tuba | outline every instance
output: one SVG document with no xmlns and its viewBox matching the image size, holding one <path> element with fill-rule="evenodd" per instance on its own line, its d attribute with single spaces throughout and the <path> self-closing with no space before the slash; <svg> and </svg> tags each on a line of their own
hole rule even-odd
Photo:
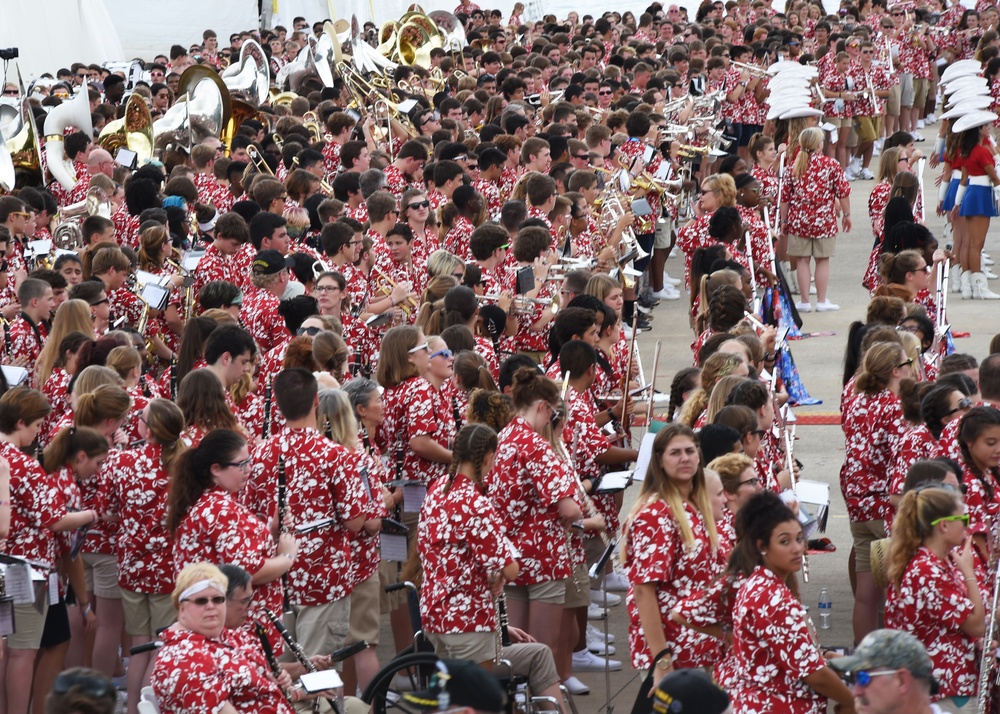
<svg viewBox="0 0 1000 714">
<path fill-rule="evenodd" d="M 153 123 L 153 133 L 155 141 L 168 132 L 173 133 L 183 149 L 189 153 L 193 145 L 211 136 L 220 137 L 231 118 L 232 110 L 229 92 L 222 80 L 214 70 L 201 65 L 195 65 L 185 70 L 180 79 L 179 90 L 181 97 L 160 119 Z"/>
<path fill-rule="evenodd" d="M 67 191 L 71 191 L 77 183 L 77 177 L 71 161 L 66 156 L 64 144 L 64 130 L 69 126 L 75 126 L 89 136 L 93 136 L 93 130 L 88 91 L 80 91 L 76 97 L 53 108 L 48 114 L 44 123 L 45 143 L 45 151 L 48 168 L 52 175 Z"/>
<path fill-rule="evenodd" d="M 221 74 L 223 83 L 231 91 L 245 92 L 253 101 L 259 104 L 266 102 L 269 96 L 270 72 L 267 60 L 259 44 L 249 39 L 242 45 L 240 53 L 240 61 L 232 65 Z"/>
<path fill-rule="evenodd" d="M 82 247 L 82 237 L 81 224 L 87 217 L 98 215 L 110 219 L 112 212 L 110 200 L 104 190 L 96 186 L 90 188 L 84 200 L 64 207 L 59 210 L 56 217 L 57 226 L 53 233 L 53 243 L 56 248 L 64 250 L 76 250 Z"/>
<path fill-rule="evenodd" d="M 98 139 L 99 145 L 114 156 L 118 150 L 124 147 L 136 153 L 138 157 L 138 164 L 143 165 L 152 158 L 153 140 L 153 122 L 148 108 L 142 96 L 133 93 L 127 100 L 123 118 L 108 123 L 101 132 Z"/>
</svg>

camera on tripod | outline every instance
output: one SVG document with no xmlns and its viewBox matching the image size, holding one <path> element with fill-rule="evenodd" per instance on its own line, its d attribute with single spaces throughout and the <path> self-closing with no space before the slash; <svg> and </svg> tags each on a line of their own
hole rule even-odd
<svg viewBox="0 0 1000 714">
<path fill-rule="evenodd" d="M 10 48 L 6 48 L 0 49 L 0 60 L 9 61 L 15 59 L 19 57 L 19 50 L 15 47 Z"/>
</svg>

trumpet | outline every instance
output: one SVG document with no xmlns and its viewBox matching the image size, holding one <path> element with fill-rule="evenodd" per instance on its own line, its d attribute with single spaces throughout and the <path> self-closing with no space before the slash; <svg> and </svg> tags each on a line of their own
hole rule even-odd
<svg viewBox="0 0 1000 714">
<path fill-rule="evenodd" d="M 735 61 L 730 61 L 731 65 L 743 71 L 746 71 L 761 77 L 769 76 L 767 69 L 759 66 Z"/>
<path fill-rule="evenodd" d="M 553 306 L 553 312 L 558 308 L 558 302 L 552 298 L 532 298 L 521 295 L 515 295 L 512 304 L 515 314 L 522 315 L 532 314 L 536 306 Z M 501 295 L 497 294 L 485 294 L 478 296 L 478 300 L 484 302 L 496 302 L 501 299 Z"/>
<path fill-rule="evenodd" d="M 689 145 L 680 145 L 679 149 L 680 153 L 680 156 L 687 158 L 693 158 L 697 156 L 703 156 L 708 154 L 711 150 L 709 146 L 704 146 L 700 147 Z"/>
<path fill-rule="evenodd" d="M 532 94 L 525 97 L 525 101 L 526 101 L 533 106 L 537 107 L 541 105 L 541 93 L 535 93 L 537 94 Z M 559 102 L 565 94 L 565 90 L 557 90 L 550 93 L 550 103 Z"/>
<path fill-rule="evenodd" d="M 391 295 L 393 289 L 397 287 L 397 284 L 386 272 L 376 265 L 373 267 L 374 277 L 374 293 L 380 295 L 387 297 Z M 413 313 L 417 308 L 417 302 L 411 298 L 407 298 L 398 304 L 408 318 L 412 317 Z"/>
</svg>

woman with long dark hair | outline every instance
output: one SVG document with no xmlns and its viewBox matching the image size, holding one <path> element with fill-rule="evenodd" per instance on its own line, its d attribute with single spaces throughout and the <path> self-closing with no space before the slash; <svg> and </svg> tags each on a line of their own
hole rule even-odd
<svg viewBox="0 0 1000 714">
<path fill-rule="evenodd" d="M 991 552 L 990 537 L 993 522 L 1000 514 L 1000 460 L 996 446 L 1000 441 L 1000 412 L 990 406 L 978 406 L 969 410 L 959 422 L 958 439 L 963 470 L 962 482 L 965 487 L 965 506 L 970 517 L 969 530 L 980 559 L 979 565 L 987 564 Z M 981 585 L 986 585 L 987 593 L 991 587 L 984 577 Z"/>
</svg>

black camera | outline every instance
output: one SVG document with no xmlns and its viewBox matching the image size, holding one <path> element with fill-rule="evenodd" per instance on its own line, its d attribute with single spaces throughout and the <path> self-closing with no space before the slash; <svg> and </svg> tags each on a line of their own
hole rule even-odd
<svg viewBox="0 0 1000 714">
<path fill-rule="evenodd" d="M 18 48 L 14 47 L 12 48 L 6 48 L 0 49 L 0 60 L 8 61 L 15 59 L 19 57 L 19 52 Z"/>
</svg>

